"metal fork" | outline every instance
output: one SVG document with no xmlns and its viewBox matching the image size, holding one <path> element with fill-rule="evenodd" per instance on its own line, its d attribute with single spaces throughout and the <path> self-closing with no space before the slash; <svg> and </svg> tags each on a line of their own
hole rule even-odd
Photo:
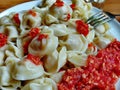
<svg viewBox="0 0 120 90">
<path fill-rule="evenodd" d="M 85 22 L 93 26 L 94 27 L 98 26 L 99 25 L 109 21 L 113 19 L 117 16 L 120 16 L 120 14 L 113 14 L 109 12 L 101 11 L 97 13 L 90 17 L 90 18 Z"/>
<path fill-rule="evenodd" d="M 104 0 L 83 0 L 87 3 L 94 3 L 92 2 L 100 3 L 104 2 Z"/>
</svg>

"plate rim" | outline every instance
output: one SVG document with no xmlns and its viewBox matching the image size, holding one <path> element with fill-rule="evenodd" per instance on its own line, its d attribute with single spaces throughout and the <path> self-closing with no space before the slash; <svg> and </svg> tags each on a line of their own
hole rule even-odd
<svg viewBox="0 0 120 90">
<path fill-rule="evenodd" d="M 8 15 L 13 12 L 19 12 L 23 10 L 28 10 L 33 8 L 34 6 L 39 5 L 42 0 L 33 0 L 35 1 L 30 1 L 19 4 L 16 5 L 9 8 L 5 10 L 0 13 L 0 18 L 2 18 L 4 16 Z M 116 23 L 120 28 L 120 22 L 117 22 L 119 21 L 115 19 L 110 22 Z M 27 6 L 27 8 L 21 8 L 20 10 L 16 10 L 16 8 L 19 8 L 23 6 Z M 97 9 L 95 10 L 100 11 L 102 10 L 98 8 L 93 6 L 93 9 Z"/>
</svg>

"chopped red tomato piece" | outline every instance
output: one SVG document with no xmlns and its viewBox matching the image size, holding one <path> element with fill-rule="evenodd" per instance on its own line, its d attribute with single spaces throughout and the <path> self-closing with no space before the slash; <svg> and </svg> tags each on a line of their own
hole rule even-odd
<svg viewBox="0 0 120 90">
<path fill-rule="evenodd" d="M 71 17 L 71 16 L 68 12 L 66 19 L 65 17 L 65 21 L 68 21 Z"/>
<path fill-rule="evenodd" d="M 76 23 L 76 28 L 77 32 L 84 35 L 85 36 L 87 36 L 89 32 L 89 29 L 88 24 L 85 23 L 81 20 L 77 20 Z"/>
<path fill-rule="evenodd" d="M 34 17 L 37 15 L 35 11 L 31 10 L 29 10 L 28 13 L 32 15 Z"/>
<path fill-rule="evenodd" d="M 28 52 L 28 47 L 31 41 L 32 40 L 29 40 L 24 43 L 23 44 L 23 50 L 26 55 Z"/>
<path fill-rule="evenodd" d="M 0 48 L 4 46 L 7 42 L 7 36 L 5 34 L 1 33 L 0 34 Z"/>
<path fill-rule="evenodd" d="M 33 54 L 28 54 L 26 59 L 30 60 L 31 61 L 36 65 L 38 65 L 42 64 L 41 59 L 40 61 L 40 57 L 32 55 Z"/>
<path fill-rule="evenodd" d="M 48 38 L 48 35 L 46 34 L 39 34 L 38 39 L 38 41 L 40 41 L 45 38 Z"/>
<path fill-rule="evenodd" d="M 20 23 L 19 14 L 17 12 L 13 17 L 14 22 L 18 25 L 20 25 Z"/>
<path fill-rule="evenodd" d="M 29 35 L 33 38 L 39 34 L 40 33 L 40 29 L 38 28 L 32 28 L 29 33 Z"/>
<path fill-rule="evenodd" d="M 87 65 L 83 67 L 74 68 L 72 69 L 68 69 L 64 74 L 62 78 L 62 80 L 58 85 L 58 90 L 115 90 L 115 85 L 120 76 L 120 42 L 115 40 L 111 43 L 104 49 L 100 50 L 96 56 L 88 56 L 87 63 Z M 90 45 L 91 47 L 91 44 Z"/>
<path fill-rule="evenodd" d="M 71 4 L 70 6 L 72 9 L 73 11 L 75 8 L 75 4 Z"/>
<path fill-rule="evenodd" d="M 60 7 L 64 6 L 64 2 L 60 0 L 57 0 L 54 5 L 58 7 Z"/>
</svg>

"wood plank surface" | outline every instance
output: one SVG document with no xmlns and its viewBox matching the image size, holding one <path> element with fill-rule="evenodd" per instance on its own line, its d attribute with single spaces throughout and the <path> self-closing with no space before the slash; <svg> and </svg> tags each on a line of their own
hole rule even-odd
<svg viewBox="0 0 120 90">
<path fill-rule="evenodd" d="M 94 3 L 94 7 L 95 6 L 104 10 L 107 11 L 111 12 L 115 14 L 120 14 L 120 0 L 105 0 L 105 2 L 101 4 L 98 4 Z M 30 1 L 31 0 L 0 0 L 0 12 L 1 12 L 9 8 L 18 4 Z M 116 17 L 118 21 L 120 21 L 120 17 Z"/>
</svg>

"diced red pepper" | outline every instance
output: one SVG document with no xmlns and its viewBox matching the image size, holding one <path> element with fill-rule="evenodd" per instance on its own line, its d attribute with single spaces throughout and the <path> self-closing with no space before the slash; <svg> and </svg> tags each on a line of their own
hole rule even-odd
<svg viewBox="0 0 120 90">
<path fill-rule="evenodd" d="M 31 10 L 29 10 L 28 13 L 34 17 L 36 17 L 37 13 L 35 11 Z"/>
<path fill-rule="evenodd" d="M 81 20 L 77 20 L 76 23 L 76 28 L 77 32 L 84 35 L 85 36 L 87 36 L 89 32 L 89 29 L 88 24 L 85 23 Z"/>
<path fill-rule="evenodd" d="M 29 35 L 33 38 L 39 34 L 40 33 L 40 29 L 36 27 L 37 28 L 32 28 L 29 33 Z"/>
<path fill-rule="evenodd" d="M 26 59 L 30 60 L 32 62 L 36 65 L 38 65 L 42 64 L 42 63 L 39 56 L 31 55 L 33 54 L 28 54 Z"/>
<path fill-rule="evenodd" d="M 60 0 L 57 0 L 54 5 L 58 7 L 60 7 L 64 6 L 64 2 Z"/>
<path fill-rule="evenodd" d="M 28 52 L 28 47 L 31 41 L 32 40 L 29 40 L 24 43 L 23 44 L 23 50 L 26 55 Z"/>
<path fill-rule="evenodd" d="M 39 34 L 38 39 L 38 41 L 40 41 L 45 38 L 48 38 L 48 35 L 46 34 Z"/>
<path fill-rule="evenodd" d="M 19 14 L 17 12 L 13 17 L 14 22 L 18 25 L 20 25 L 20 23 Z"/>
<path fill-rule="evenodd" d="M 5 34 L 1 33 L 0 34 L 0 48 L 4 46 L 7 42 L 7 36 Z"/>
<path fill-rule="evenodd" d="M 72 9 L 73 11 L 75 8 L 75 4 L 71 4 L 70 6 Z"/>
<path fill-rule="evenodd" d="M 58 85 L 58 90 L 115 90 L 115 85 L 120 76 L 120 42 L 115 40 L 116 41 L 114 41 L 108 45 L 105 49 L 101 49 L 96 56 L 91 56 L 93 55 L 88 56 L 87 63 L 85 67 L 80 67 L 69 69 L 65 72 L 60 83 Z M 91 47 L 92 45 L 90 42 L 89 46 Z"/>
<path fill-rule="evenodd" d="M 66 18 L 65 21 L 68 21 L 71 17 L 72 16 L 68 13 Z"/>
</svg>

